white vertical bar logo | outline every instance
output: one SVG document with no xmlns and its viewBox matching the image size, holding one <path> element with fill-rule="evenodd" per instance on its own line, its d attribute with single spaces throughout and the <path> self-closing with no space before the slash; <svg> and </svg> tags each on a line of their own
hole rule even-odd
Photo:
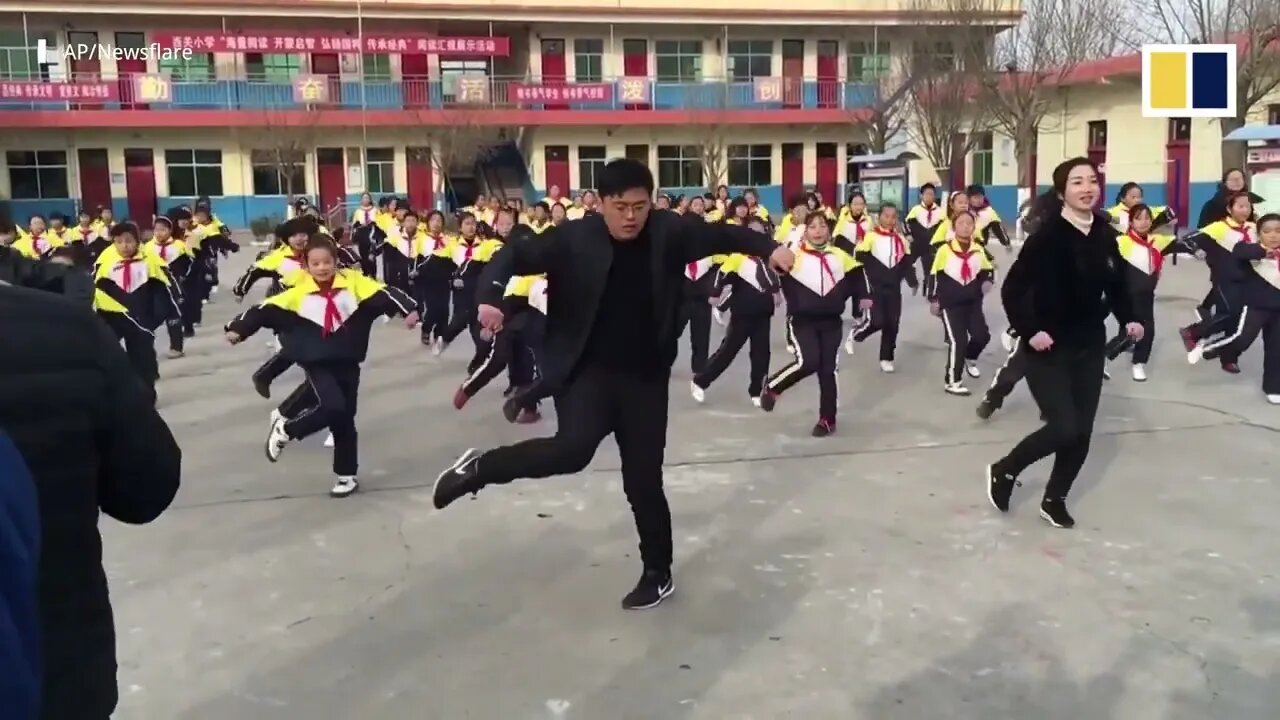
<svg viewBox="0 0 1280 720">
<path fill-rule="evenodd" d="M 37 53 L 38 63 L 43 65 L 45 64 L 49 64 L 48 45 L 46 39 L 40 38 L 37 42 Z"/>
</svg>

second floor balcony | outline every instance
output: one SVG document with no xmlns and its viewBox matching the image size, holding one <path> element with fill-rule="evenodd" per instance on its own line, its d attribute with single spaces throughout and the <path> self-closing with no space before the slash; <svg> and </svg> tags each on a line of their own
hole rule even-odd
<svg viewBox="0 0 1280 720">
<path fill-rule="evenodd" d="M 585 84 L 545 78 L 509 78 L 472 75 L 371 80 L 320 75 L 298 75 L 286 80 L 246 79 L 179 81 L 160 74 L 124 74 L 114 79 L 78 76 L 64 80 L 29 81 L 0 79 L 0 111 L 117 110 L 121 112 L 176 111 L 356 110 L 381 111 L 449 110 L 494 111 L 662 112 L 687 111 L 701 122 L 719 122 L 717 115 L 723 111 L 725 122 L 733 122 L 734 111 L 829 111 L 859 111 L 875 103 L 878 85 L 823 78 L 781 77 L 665 82 L 653 77 L 615 77 Z M 806 121 L 797 114 L 796 122 Z"/>
</svg>

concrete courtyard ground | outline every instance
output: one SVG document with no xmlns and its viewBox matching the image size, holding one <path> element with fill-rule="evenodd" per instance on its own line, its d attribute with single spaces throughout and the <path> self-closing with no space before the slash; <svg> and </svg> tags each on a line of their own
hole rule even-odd
<svg viewBox="0 0 1280 720">
<path fill-rule="evenodd" d="M 252 393 L 247 375 L 267 355 L 264 336 L 233 349 L 222 341 L 219 325 L 237 309 L 224 289 L 184 359 L 162 362 L 161 407 L 184 449 L 184 483 L 175 505 L 155 524 L 136 528 L 102 520 L 118 632 L 122 720 L 416 719 L 441 720 L 1017 719 L 1164 720 L 1276 718 L 1280 706 L 1279 453 L 1280 408 L 1268 406 L 1260 393 L 1260 347 L 1245 356 L 1240 378 L 1185 363 L 1174 332 L 1206 285 L 1203 265 L 1185 261 L 1168 272 L 1157 309 L 1160 329 L 1149 383 L 1135 384 L 1121 366 L 1105 390 L 1092 456 L 1071 497 L 1077 530 L 1051 530 L 1035 513 L 1048 467 L 1030 469 L 1007 518 L 989 508 L 981 469 L 1028 430 L 1038 415 L 1024 388 L 987 424 L 973 416 L 975 401 L 942 394 L 942 333 L 919 299 L 908 300 L 897 375 L 879 374 L 873 345 L 842 361 L 839 434 L 815 441 L 816 383 L 807 381 L 782 399 L 772 416 L 752 408 L 746 396 L 745 353 L 699 407 L 688 397 L 688 361 L 682 356 L 673 377 L 666 478 L 675 523 L 677 593 L 657 610 L 626 614 L 617 604 L 640 572 L 634 527 L 621 489 L 615 447 L 607 440 L 587 473 L 487 490 L 440 513 L 430 508 L 430 482 L 458 452 L 552 431 L 555 415 L 532 427 L 507 426 L 499 415 L 500 381 L 458 413 L 449 402 L 470 351 L 466 340 L 435 359 L 400 325 L 378 326 L 360 397 L 361 493 L 342 501 L 328 499 L 330 456 L 317 440 L 288 448 L 277 466 L 265 462 L 261 448 L 271 404 Z M 983 359 L 984 386 L 1004 355 L 994 341 Z M 243 254 L 224 267 L 225 288 L 248 260 Z M 996 299 L 987 305 L 993 330 L 1004 326 Z M 775 365 L 782 361 L 781 332 L 775 332 Z M 297 376 L 289 375 L 276 386 L 281 397 Z"/>
</svg>

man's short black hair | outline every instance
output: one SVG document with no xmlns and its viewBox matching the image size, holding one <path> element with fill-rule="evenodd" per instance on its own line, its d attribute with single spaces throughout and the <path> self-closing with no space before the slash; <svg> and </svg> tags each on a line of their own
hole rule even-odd
<svg viewBox="0 0 1280 720">
<path fill-rule="evenodd" d="M 116 225 L 109 230 L 108 235 L 113 240 L 118 237 L 123 235 L 128 234 L 137 240 L 141 242 L 141 235 L 138 226 L 127 220 Z"/>
<path fill-rule="evenodd" d="M 599 196 L 604 197 L 617 197 L 632 189 L 642 189 L 647 196 L 652 196 L 655 187 L 652 172 L 644 163 L 631 159 L 617 159 L 605 165 L 601 171 L 597 180 Z"/>
</svg>

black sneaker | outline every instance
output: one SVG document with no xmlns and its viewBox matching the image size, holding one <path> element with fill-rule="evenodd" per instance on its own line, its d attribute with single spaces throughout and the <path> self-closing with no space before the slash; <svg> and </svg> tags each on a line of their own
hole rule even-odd
<svg viewBox="0 0 1280 720">
<path fill-rule="evenodd" d="M 778 394 L 766 388 L 759 397 L 760 402 L 759 407 L 766 412 L 772 412 L 776 405 Z"/>
<path fill-rule="evenodd" d="M 1017 480 L 1015 475 L 999 470 L 994 463 L 986 467 L 986 482 L 988 498 L 993 506 L 1000 511 L 1007 513 L 1009 508 L 1010 499 L 1015 486 L 1021 486 L 1021 482 Z"/>
<path fill-rule="evenodd" d="M 986 420 L 990 418 L 1000 407 L 1000 405 L 984 397 L 976 409 L 976 413 L 979 418 Z"/>
<path fill-rule="evenodd" d="M 519 399 L 514 396 L 505 399 L 502 405 L 502 414 L 508 423 L 515 423 L 520 416 L 522 408 Z"/>
<path fill-rule="evenodd" d="M 458 499 L 468 494 L 476 494 L 484 485 L 478 474 L 478 461 L 481 455 L 475 448 L 466 451 L 448 468 L 438 476 L 433 487 L 433 501 L 436 509 L 443 509 Z"/>
<path fill-rule="evenodd" d="M 817 438 L 826 437 L 834 433 L 835 429 L 835 421 L 823 418 L 818 421 L 813 428 L 811 433 L 813 437 Z"/>
<path fill-rule="evenodd" d="M 648 609 L 656 606 L 673 593 L 674 589 L 673 579 L 670 571 L 646 570 L 641 577 L 635 588 L 624 597 L 622 601 L 623 609 L 633 610 Z"/>
<path fill-rule="evenodd" d="M 1065 503 L 1065 499 L 1050 499 L 1046 498 L 1042 502 L 1040 509 L 1040 516 L 1056 528 L 1067 529 L 1074 527 L 1075 523 L 1073 518 L 1068 512 Z"/>
</svg>

